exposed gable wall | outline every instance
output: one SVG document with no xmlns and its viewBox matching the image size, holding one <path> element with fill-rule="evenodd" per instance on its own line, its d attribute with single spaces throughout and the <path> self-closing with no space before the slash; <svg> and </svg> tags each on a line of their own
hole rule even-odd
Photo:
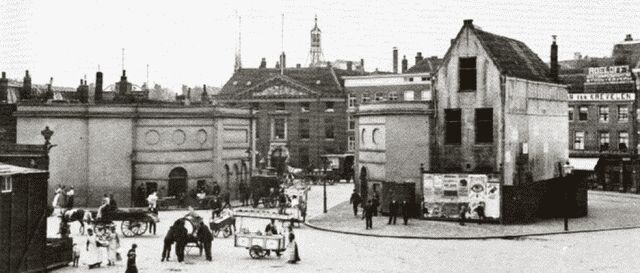
<svg viewBox="0 0 640 273">
<path fill-rule="evenodd" d="M 500 143 L 501 139 L 499 130 L 501 123 L 499 116 L 501 110 L 500 73 L 495 65 L 472 31 L 464 27 L 452 46 L 439 70 L 436 87 L 437 107 L 437 116 L 436 125 L 438 132 L 436 136 L 438 154 L 442 155 L 440 160 L 434 160 L 435 168 L 441 171 L 472 171 L 478 168 L 490 168 L 497 172 L 500 163 L 497 155 L 501 147 Z M 476 108 L 493 108 L 494 140 L 492 144 L 475 145 L 475 138 L 474 117 Z M 460 108 L 462 112 L 462 145 L 445 145 L 444 125 L 444 109 Z M 477 77 L 477 90 L 473 92 L 459 92 L 458 61 L 460 57 L 476 57 Z M 466 168 L 468 163 L 471 168 Z"/>
</svg>

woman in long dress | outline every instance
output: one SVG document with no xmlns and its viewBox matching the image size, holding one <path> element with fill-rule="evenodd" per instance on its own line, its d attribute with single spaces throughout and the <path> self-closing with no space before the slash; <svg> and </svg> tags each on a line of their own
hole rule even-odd
<svg viewBox="0 0 640 273">
<path fill-rule="evenodd" d="M 109 240 L 107 248 L 108 256 L 108 265 L 115 265 L 117 260 L 117 256 L 118 250 L 120 247 L 120 240 L 118 235 L 116 232 L 115 226 L 111 226 L 110 231 L 111 233 L 109 237 Z"/>
<path fill-rule="evenodd" d="M 291 232 L 288 237 L 289 241 L 286 248 L 286 252 L 287 262 L 293 264 L 297 263 L 301 260 L 299 256 L 298 248 L 297 244 L 295 240 L 295 235 Z"/>
<path fill-rule="evenodd" d="M 90 227 L 87 231 L 88 236 L 86 244 L 86 254 L 82 256 L 85 257 L 84 262 L 90 269 L 95 268 L 100 266 L 102 262 L 102 258 L 99 247 L 100 247 L 97 238 Z"/>
</svg>

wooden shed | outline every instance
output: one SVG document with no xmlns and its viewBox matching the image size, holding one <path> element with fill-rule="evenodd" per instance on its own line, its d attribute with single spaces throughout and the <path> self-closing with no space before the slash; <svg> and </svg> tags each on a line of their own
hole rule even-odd
<svg viewBox="0 0 640 273">
<path fill-rule="evenodd" d="M 45 257 L 47 225 L 47 190 L 49 173 L 46 171 L 21 167 L 0 163 L 0 272 L 40 272 L 46 270 L 47 264 Z"/>
</svg>

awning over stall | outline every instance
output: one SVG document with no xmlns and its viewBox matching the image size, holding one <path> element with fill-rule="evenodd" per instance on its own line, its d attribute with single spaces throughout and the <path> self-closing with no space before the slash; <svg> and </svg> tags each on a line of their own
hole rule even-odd
<svg viewBox="0 0 640 273">
<path fill-rule="evenodd" d="M 600 158 L 569 158 L 569 162 L 570 164 L 573 168 L 573 170 L 588 171 L 594 171 L 596 166 L 599 159 Z"/>
</svg>

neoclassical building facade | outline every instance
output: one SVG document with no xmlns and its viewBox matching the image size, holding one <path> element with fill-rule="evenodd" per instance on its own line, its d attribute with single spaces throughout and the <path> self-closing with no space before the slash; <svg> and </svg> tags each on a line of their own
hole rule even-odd
<svg viewBox="0 0 640 273">
<path fill-rule="evenodd" d="M 131 206 L 135 198 L 139 198 L 139 192 L 142 188 L 145 194 L 156 189 L 160 196 L 168 196 L 186 194 L 199 186 L 210 185 L 216 180 L 223 190 L 229 190 L 232 196 L 236 195 L 240 181 L 248 179 L 252 164 L 252 119 L 249 110 L 225 108 L 210 105 L 146 104 L 20 104 L 15 114 L 17 120 L 17 144 L 41 144 L 42 138 L 40 131 L 47 126 L 54 132 L 51 142 L 54 146 L 50 153 L 50 194 L 57 185 L 75 186 L 76 204 L 80 206 L 98 206 L 104 193 L 113 193 L 121 206 Z"/>
</svg>

